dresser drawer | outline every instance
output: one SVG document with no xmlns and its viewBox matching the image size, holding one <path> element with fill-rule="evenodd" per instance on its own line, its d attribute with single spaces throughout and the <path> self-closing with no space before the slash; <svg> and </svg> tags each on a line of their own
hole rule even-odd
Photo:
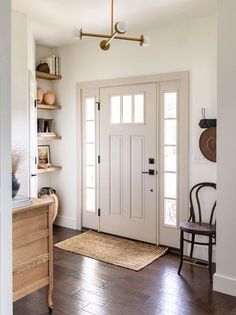
<svg viewBox="0 0 236 315">
<path fill-rule="evenodd" d="M 17 266 L 34 258 L 48 253 L 49 249 L 48 248 L 48 238 L 44 238 L 29 243 L 25 245 L 15 248 L 13 252 L 13 271 L 16 266 Z"/>
<path fill-rule="evenodd" d="M 34 283 L 38 282 L 40 280 L 48 277 L 49 271 L 48 265 L 48 261 L 47 261 L 42 264 L 34 266 L 33 264 L 31 269 L 29 266 L 29 268 L 22 272 L 14 272 L 13 275 L 13 292 L 17 292 L 16 291 L 33 284 Z"/>
<path fill-rule="evenodd" d="M 48 229 L 48 209 L 47 207 L 43 207 L 43 208 L 31 210 L 26 211 L 13 216 L 13 248 L 14 246 L 14 241 L 18 241 L 21 237 L 28 236 L 31 234 L 34 234 L 38 232 L 43 231 Z"/>
</svg>

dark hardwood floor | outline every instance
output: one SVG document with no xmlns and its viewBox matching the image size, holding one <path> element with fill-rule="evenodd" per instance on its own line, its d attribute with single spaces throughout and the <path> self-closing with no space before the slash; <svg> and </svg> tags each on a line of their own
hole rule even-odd
<svg viewBox="0 0 236 315">
<path fill-rule="evenodd" d="M 221 315 L 236 314 L 236 298 L 212 291 L 212 287 L 208 281 L 208 272 L 207 268 L 184 263 L 181 277 L 177 275 L 178 263 L 178 256 L 170 253 L 159 259 L 139 272 L 135 272 L 60 250 L 55 248 L 54 253 L 54 315 L 87 315 L 91 314 L 100 315 L 147 315 L 151 314 L 170 315 L 175 314 L 208 315 L 212 314 Z M 46 300 L 46 289 L 42 289 L 14 303 L 14 315 L 48 315 Z M 63 228 L 55 226 L 54 231 L 55 243 L 78 234 L 78 231 Z"/>
</svg>

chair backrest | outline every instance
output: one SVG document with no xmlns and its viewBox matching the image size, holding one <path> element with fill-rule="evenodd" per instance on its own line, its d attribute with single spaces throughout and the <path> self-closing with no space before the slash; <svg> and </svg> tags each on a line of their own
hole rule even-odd
<svg viewBox="0 0 236 315">
<path fill-rule="evenodd" d="M 190 191 L 190 217 L 188 221 L 197 222 L 202 222 L 202 208 L 199 196 L 200 191 L 202 191 L 204 187 L 205 188 L 214 188 L 212 189 L 216 190 L 216 185 L 215 183 L 207 182 L 203 182 L 195 185 L 194 185 Z M 216 201 L 215 201 L 212 208 L 210 212 L 210 215 L 209 224 L 213 224 L 212 223 L 216 206 Z"/>
</svg>

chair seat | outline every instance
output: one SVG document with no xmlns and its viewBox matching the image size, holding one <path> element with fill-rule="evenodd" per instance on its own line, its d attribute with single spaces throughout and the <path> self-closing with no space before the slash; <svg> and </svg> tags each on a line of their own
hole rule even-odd
<svg viewBox="0 0 236 315">
<path fill-rule="evenodd" d="M 216 233 L 216 226 L 212 224 L 205 223 L 191 222 L 182 222 L 180 225 L 180 229 L 185 232 L 193 234 L 202 235 L 215 235 Z"/>
</svg>

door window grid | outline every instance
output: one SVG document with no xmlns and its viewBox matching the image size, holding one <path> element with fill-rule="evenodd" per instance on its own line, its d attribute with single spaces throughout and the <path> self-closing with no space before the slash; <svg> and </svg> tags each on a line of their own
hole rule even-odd
<svg viewBox="0 0 236 315">
<path fill-rule="evenodd" d="M 110 103 L 110 120 L 111 124 L 143 124 L 144 122 L 144 112 L 145 108 L 144 103 L 144 94 L 135 94 L 133 95 L 132 95 L 111 96 Z"/>
<path fill-rule="evenodd" d="M 84 104 L 85 108 L 84 115 L 84 124 L 85 122 L 84 131 L 85 153 L 84 159 L 85 167 L 84 181 L 85 193 L 85 210 L 91 212 L 96 212 L 96 153 L 96 132 L 95 109 L 95 97 L 86 97 Z"/>
<path fill-rule="evenodd" d="M 177 206 L 177 92 L 164 92 L 164 140 L 163 138 L 164 145 L 164 207 L 164 225 L 172 227 L 177 227 L 177 215 L 178 211 Z"/>
</svg>

